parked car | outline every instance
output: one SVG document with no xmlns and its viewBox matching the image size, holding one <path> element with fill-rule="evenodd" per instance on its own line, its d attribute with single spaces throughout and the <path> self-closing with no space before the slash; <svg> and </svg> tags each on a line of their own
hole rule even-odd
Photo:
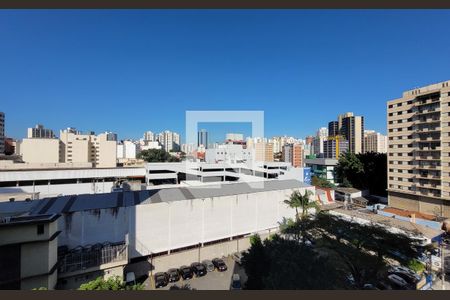
<svg viewBox="0 0 450 300">
<path fill-rule="evenodd" d="M 363 288 L 361 289 L 366 290 L 378 290 L 380 289 L 375 286 L 376 285 L 370 284 L 364 284 Z"/>
<path fill-rule="evenodd" d="M 239 274 L 233 274 L 232 279 L 231 289 L 234 290 L 240 290 L 242 289 L 241 282 Z"/>
<path fill-rule="evenodd" d="M 197 278 L 198 277 L 205 276 L 207 273 L 206 267 L 201 263 L 197 262 L 195 262 L 191 264 L 191 268 Z"/>
<path fill-rule="evenodd" d="M 396 289 L 408 289 L 408 283 L 401 277 L 395 274 L 391 274 L 387 276 L 387 277 L 391 285 L 392 286 Z"/>
<path fill-rule="evenodd" d="M 136 280 L 135 273 L 133 272 L 128 272 L 127 274 L 126 272 L 125 284 L 128 285 L 136 285 Z"/>
<path fill-rule="evenodd" d="M 212 261 L 208 260 L 205 260 L 201 262 L 205 265 L 205 266 L 208 272 L 211 272 L 215 270 L 214 263 L 213 265 Z"/>
<path fill-rule="evenodd" d="M 235 262 L 239 265 L 243 264 L 242 263 L 242 258 L 243 256 L 241 252 L 237 252 L 233 254 L 232 257 Z"/>
<path fill-rule="evenodd" d="M 167 270 L 167 274 L 169 275 L 169 282 L 176 282 L 180 280 L 180 271 L 178 269 L 174 268 Z"/>
<path fill-rule="evenodd" d="M 392 290 L 392 289 L 391 285 L 390 285 L 387 283 L 383 281 L 381 281 L 377 283 L 376 286 L 378 289 L 383 290 Z"/>
<path fill-rule="evenodd" d="M 159 272 L 154 275 L 155 283 L 155 288 L 158 288 L 167 286 L 169 282 L 169 277 L 167 273 L 163 272 Z"/>
<path fill-rule="evenodd" d="M 212 260 L 212 262 L 217 270 L 221 272 L 226 271 L 227 269 L 227 267 L 225 263 L 222 259 L 218 258 L 216 258 Z"/>
<path fill-rule="evenodd" d="M 403 277 L 407 277 L 409 278 L 404 280 L 408 281 L 412 281 L 413 284 L 421 280 L 422 277 L 418 274 L 411 270 L 405 267 L 399 266 L 401 267 L 396 266 L 398 267 L 391 267 L 388 272 L 396 274 L 396 273 L 403 274 L 398 276 Z"/>
<path fill-rule="evenodd" d="M 193 278 L 193 274 L 194 276 L 192 269 L 188 266 L 182 266 L 179 268 L 181 276 L 182 277 L 184 281 L 185 280 Z"/>
</svg>

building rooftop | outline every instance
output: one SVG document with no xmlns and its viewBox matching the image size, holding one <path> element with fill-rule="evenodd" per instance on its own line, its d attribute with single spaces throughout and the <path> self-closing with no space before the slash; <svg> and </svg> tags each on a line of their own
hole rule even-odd
<svg viewBox="0 0 450 300">
<path fill-rule="evenodd" d="M 46 214 L 44 215 L 25 216 L 7 217 L 0 217 L 0 227 L 8 226 L 38 224 L 53 222 L 61 216 L 58 214 Z"/>
<path fill-rule="evenodd" d="M 183 200 L 196 199 L 243 194 L 286 189 L 311 187 L 312 186 L 296 180 L 274 180 L 252 183 L 230 183 L 190 187 L 183 187 L 156 189 L 150 190 L 122 192 L 99 194 L 88 194 L 47 198 L 40 200 L 35 200 L 30 202 L 28 207 L 29 215 L 56 214 L 98 209 L 115 208 L 145 204 L 179 201 Z M 3 204 L 7 210 L 7 204 L 10 206 L 15 203 L 6 203 L 0 203 L 0 211 L 3 210 Z"/>
</svg>

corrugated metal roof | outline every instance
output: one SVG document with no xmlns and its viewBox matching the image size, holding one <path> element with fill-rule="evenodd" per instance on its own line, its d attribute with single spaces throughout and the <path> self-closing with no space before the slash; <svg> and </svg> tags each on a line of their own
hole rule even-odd
<svg viewBox="0 0 450 300">
<path fill-rule="evenodd" d="M 255 183 L 232 183 L 202 186 L 169 188 L 139 191 L 132 191 L 101 194 L 87 194 L 72 196 L 64 196 L 51 198 L 47 198 L 40 200 L 34 200 L 35 204 L 30 212 L 31 215 L 44 214 L 64 213 L 87 210 L 121 207 L 132 206 L 142 204 L 147 204 L 176 201 L 194 199 L 198 199 L 260 192 L 278 190 L 283 190 L 295 188 L 303 188 L 312 186 L 296 180 L 275 180 L 271 181 L 263 181 Z"/>
</svg>

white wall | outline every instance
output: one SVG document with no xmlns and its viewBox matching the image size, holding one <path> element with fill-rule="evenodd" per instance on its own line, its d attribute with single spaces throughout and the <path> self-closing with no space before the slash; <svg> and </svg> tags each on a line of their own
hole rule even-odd
<svg viewBox="0 0 450 300">
<path fill-rule="evenodd" d="M 71 248 L 81 245 L 107 241 L 113 242 L 124 241 L 126 233 L 129 232 L 130 250 L 130 257 L 134 257 L 161 252 L 238 235 L 252 233 L 278 227 L 278 223 L 284 217 L 295 218 L 295 211 L 282 202 L 290 196 L 293 190 L 280 190 L 230 196 L 188 200 L 150 204 L 146 204 L 116 209 L 102 209 L 94 213 L 93 211 L 77 212 L 68 217 L 63 215 L 59 220 L 58 226 L 62 232 L 59 238 L 59 245 L 67 245 Z M 314 187 L 307 188 L 314 193 Z"/>
</svg>

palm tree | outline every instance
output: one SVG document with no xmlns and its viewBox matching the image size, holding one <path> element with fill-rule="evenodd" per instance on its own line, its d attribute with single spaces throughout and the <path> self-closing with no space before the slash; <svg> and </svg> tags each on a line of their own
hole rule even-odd
<svg viewBox="0 0 450 300">
<path fill-rule="evenodd" d="M 302 219 L 307 217 L 308 215 L 308 211 L 311 207 L 316 209 L 316 211 L 320 209 L 318 205 L 315 201 L 311 201 L 310 196 L 313 194 L 309 191 L 305 189 L 305 194 L 303 195 L 298 191 L 294 191 L 291 195 L 289 199 L 290 200 L 284 200 L 285 205 L 286 204 L 290 207 L 295 209 L 296 211 L 296 219 L 298 222 L 299 218 L 298 208 L 302 207 Z"/>
</svg>

